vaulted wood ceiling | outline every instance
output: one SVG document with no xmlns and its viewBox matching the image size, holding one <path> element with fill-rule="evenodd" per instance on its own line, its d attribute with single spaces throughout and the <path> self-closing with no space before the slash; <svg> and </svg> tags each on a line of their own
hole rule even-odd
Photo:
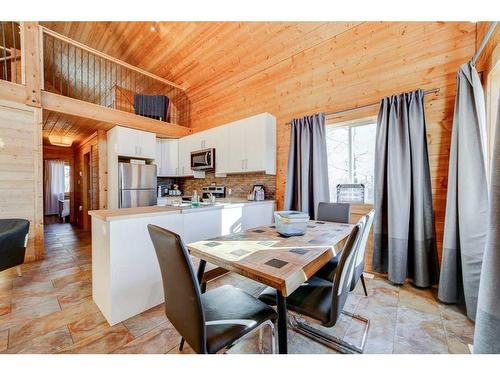
<svg viewBox="0 0 500 375">
<path fill-rule="evenodd" d="M 234 83 L 306 50 L 356 26 L 360 22 L 169 22 L 41 22 L 46 27 L 98 50 L 170 80 L 187 88 L 189 96 L 194 100 L 208 94 L 222 84 L 226 86 L 229 80 Z"/>
<path fill-rule="evenodd" d="M 224 87 L 235 84 L 255 74 L 263 71 L 299 53 L 304 53 L 320 43 L 355 27 L 360 22 L 161 22 L 40 22 L 43 26 L 107 54 L 181 85 L 187 89 L 188 98 L 192 101 L 200 100 Z M 103 124 L 94 124 L 86 120 L 60 114 L 52 113 L 45 116 L 44 129 L 45 140 L 49 134 L 60 134 L 74 136 L 76 142 L 83 140 L 94 131 L 94 125 L 102 127 Z M 104 124 L 106 129 L 111 124 Z"/>
</svg>

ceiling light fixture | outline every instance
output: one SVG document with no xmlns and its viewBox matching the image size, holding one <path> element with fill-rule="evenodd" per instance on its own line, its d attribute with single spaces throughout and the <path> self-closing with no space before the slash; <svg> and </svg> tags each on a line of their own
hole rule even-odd
<svg viewBox="0 0 500 375">
<path fill-rule="evenodd" d="M 153 33 L 156 29 L 155 26 L 151 26 L 151 30 Z"/>
<path fill-rule="evenodd" d="M 52 145 L 56 146 L 65 147 L 71 147 L 73 141 L 71 137 L 59 135 L 49 135 L 49 141 Z"/>
</svg>

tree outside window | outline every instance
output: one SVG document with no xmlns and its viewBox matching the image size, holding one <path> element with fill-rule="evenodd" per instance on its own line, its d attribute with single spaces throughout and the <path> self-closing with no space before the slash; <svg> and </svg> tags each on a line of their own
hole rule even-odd
<svg viewBox="0 0 500 375">
<path fill-rule="evenodd" d="M 326 132 L 328 163 L 330 198 L 334 203 L 337 199 L 337 184 L 364 184 L 365 188 L 365 203 L 373 203 L 374 189 L 374 159 L 376 128 L 375 122 L 364 122 L 356 124 L 356 123 L 343 126 L 336 126 L 330 125 L 326 127 Z"/>
</svg>

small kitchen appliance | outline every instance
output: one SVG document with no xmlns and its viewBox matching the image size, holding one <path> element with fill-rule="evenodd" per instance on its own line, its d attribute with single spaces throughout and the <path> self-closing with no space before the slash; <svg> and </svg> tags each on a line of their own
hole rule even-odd
<svg viewBox="0 0 500 375">
<path fill-rule="evenodd" d="M 264 185 L 260 184 L 254 184 L 252 190 L 248 196 L 248 200 L 253 201 L 261 201 L 265 200 L 265 190 Z"/>
<path fill-rule="evenodd" d="M 215 147 L 207 149 L 196 151 L 191 152 L 191 169 L 194 171 L 210 171 L 215 169 Z"/>
<path fill-rule="evenodd" d="M 210 185 L 212 186 L 207 186 L 202 188 L 202 199 L 209 199 L 210 197 L 210 193 L 213 197 L 218 198 L 225 198 L 226 196 L 226 187 L 224 186 L 220 186 Z"/>
</svg>

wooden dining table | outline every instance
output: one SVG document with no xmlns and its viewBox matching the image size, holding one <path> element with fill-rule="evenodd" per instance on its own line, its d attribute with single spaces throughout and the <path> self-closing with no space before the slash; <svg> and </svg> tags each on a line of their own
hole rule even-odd
<svg viewBox="0 0 500 375">
<path fill-rule="evenodd" d="M 287 354 L 287 318 L 286 297 L 293 293 L 298 287 L 312 276 L 333 257 L 338 253 L 343 241 L 347 238 L 354 226 L 350 224 L 316 221 L 309 221 L 305 234 L 301 236 L 284 237 L 277 232 L 275 225 L 264 226 L 203 241 L 194 242 L 187 245 L 191 255 L 200 259 L 198 271 L 198 282 L 202 282 L 206 261 L 224 269 L 241 275 L 276 289 L 278 317 L 278 332 L 279 354 Z"/>
</svg>

